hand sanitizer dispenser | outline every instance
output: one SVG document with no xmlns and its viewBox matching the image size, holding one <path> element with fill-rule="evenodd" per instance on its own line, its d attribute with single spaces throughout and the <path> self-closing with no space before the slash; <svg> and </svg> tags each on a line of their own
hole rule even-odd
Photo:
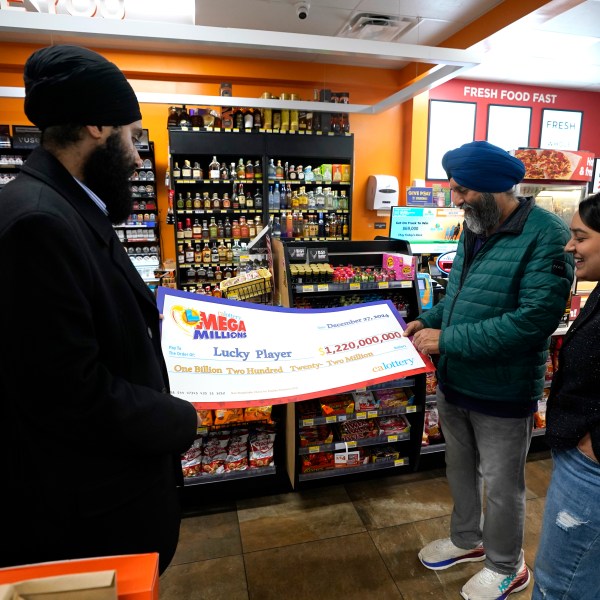
<svg viewBox="0 0 600 600">
<path fill-rule="evenodd" d="M 367 208 L 373 210 L 383 210 L 388 209 L 394 206 L 398 206 L 399 194 L 399 185 L 396 177 L 389 175 L 370 175 L 367 184 Z"/>
</svg>

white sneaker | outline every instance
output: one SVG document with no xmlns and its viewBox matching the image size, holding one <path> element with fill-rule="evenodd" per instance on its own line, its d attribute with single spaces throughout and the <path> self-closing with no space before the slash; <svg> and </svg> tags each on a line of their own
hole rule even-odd
<svg viewBox="0 0 600 600">
<path fill-rule="evenodd" d="M 486 557 L 484 548 L 481 544 L 472 550 L 460 548 L 453 544 L 450 538 L 436 540 L 425 546 L 418 554 L 419 559 L 425 567 L 434 570 L 441 570 L 449 568 L 456 564 L 466 562 L 475 562 L 485 560 Z"/>
<path fill-rule="evenodd" d="M 508 575 L 496 572 L 486 567 L 470 579 L 464 586 L 461 591 L 461 596 L 466 600 L 505 600 L 510 594 L 518 592 L 524 589 L 529 585 L 531 578 L 529 570 L 523 559 L 516 573 Z"/>
</svg>

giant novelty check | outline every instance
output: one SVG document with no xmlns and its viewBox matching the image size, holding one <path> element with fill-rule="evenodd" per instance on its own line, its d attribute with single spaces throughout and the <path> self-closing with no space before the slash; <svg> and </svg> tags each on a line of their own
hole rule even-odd
<svg viewBox="0 0 600 600">
<path fill-rule="evenodd" d="M 228 406 L 254 406 L 293 402 L 338 393 L 435 370 L 430 361 L 418 353 L 408 338 L 403 337 L 404 322 L 390 301 L 380 301 L 338 308 L 305 310 L 266 306 L 214 298 L 160 287 L 158 293 L 158 302 L 162 315 L 162 347 L 168 370 L 172 394 L 209 408 Z"/>
</svg>

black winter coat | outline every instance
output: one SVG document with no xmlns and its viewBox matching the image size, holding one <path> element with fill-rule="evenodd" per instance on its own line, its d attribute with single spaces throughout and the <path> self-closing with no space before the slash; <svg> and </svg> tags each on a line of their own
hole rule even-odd
<svg viewBox="0 0 600 600">
<path fill-rule="evenodd" d="M 0 518 L 0 566 L 81 557 L 142 552 L 159 552 L 164 570 L 176 548 L 180 520 L 176 484 L 182 479 L 178 456 L 192 444 L 196 429 L 196 412 L 189 403 L 168 394 L 167 375 L 160 345 L 159 316 L 155 300 L 131 263 L 109 221 L 68 172 L 50 153 L 40 148 L 33 152 L 18 177 L 0 193 L 0 253 L 2 269 L 0 300 L 0 478 L 3 502 Z"/>
</svg>

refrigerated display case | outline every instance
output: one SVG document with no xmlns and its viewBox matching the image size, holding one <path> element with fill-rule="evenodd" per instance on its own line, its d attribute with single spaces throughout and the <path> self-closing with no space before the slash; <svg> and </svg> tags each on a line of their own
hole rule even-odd
<svg viewBox="0 0 600 600">
<path fill-rule="evenodd" d="M 579 203 L 586 195 L 593 171 L 594 156 L 591 152 L 525 148 L 513 151 L 514 155 L 524 162 L 526 169 L 525 178 L 517 187 L 517 194 L 521 196 L 533 196 L 538 205 L 556 214 L 568 225 L 577 209 Z"/>
</svg>

